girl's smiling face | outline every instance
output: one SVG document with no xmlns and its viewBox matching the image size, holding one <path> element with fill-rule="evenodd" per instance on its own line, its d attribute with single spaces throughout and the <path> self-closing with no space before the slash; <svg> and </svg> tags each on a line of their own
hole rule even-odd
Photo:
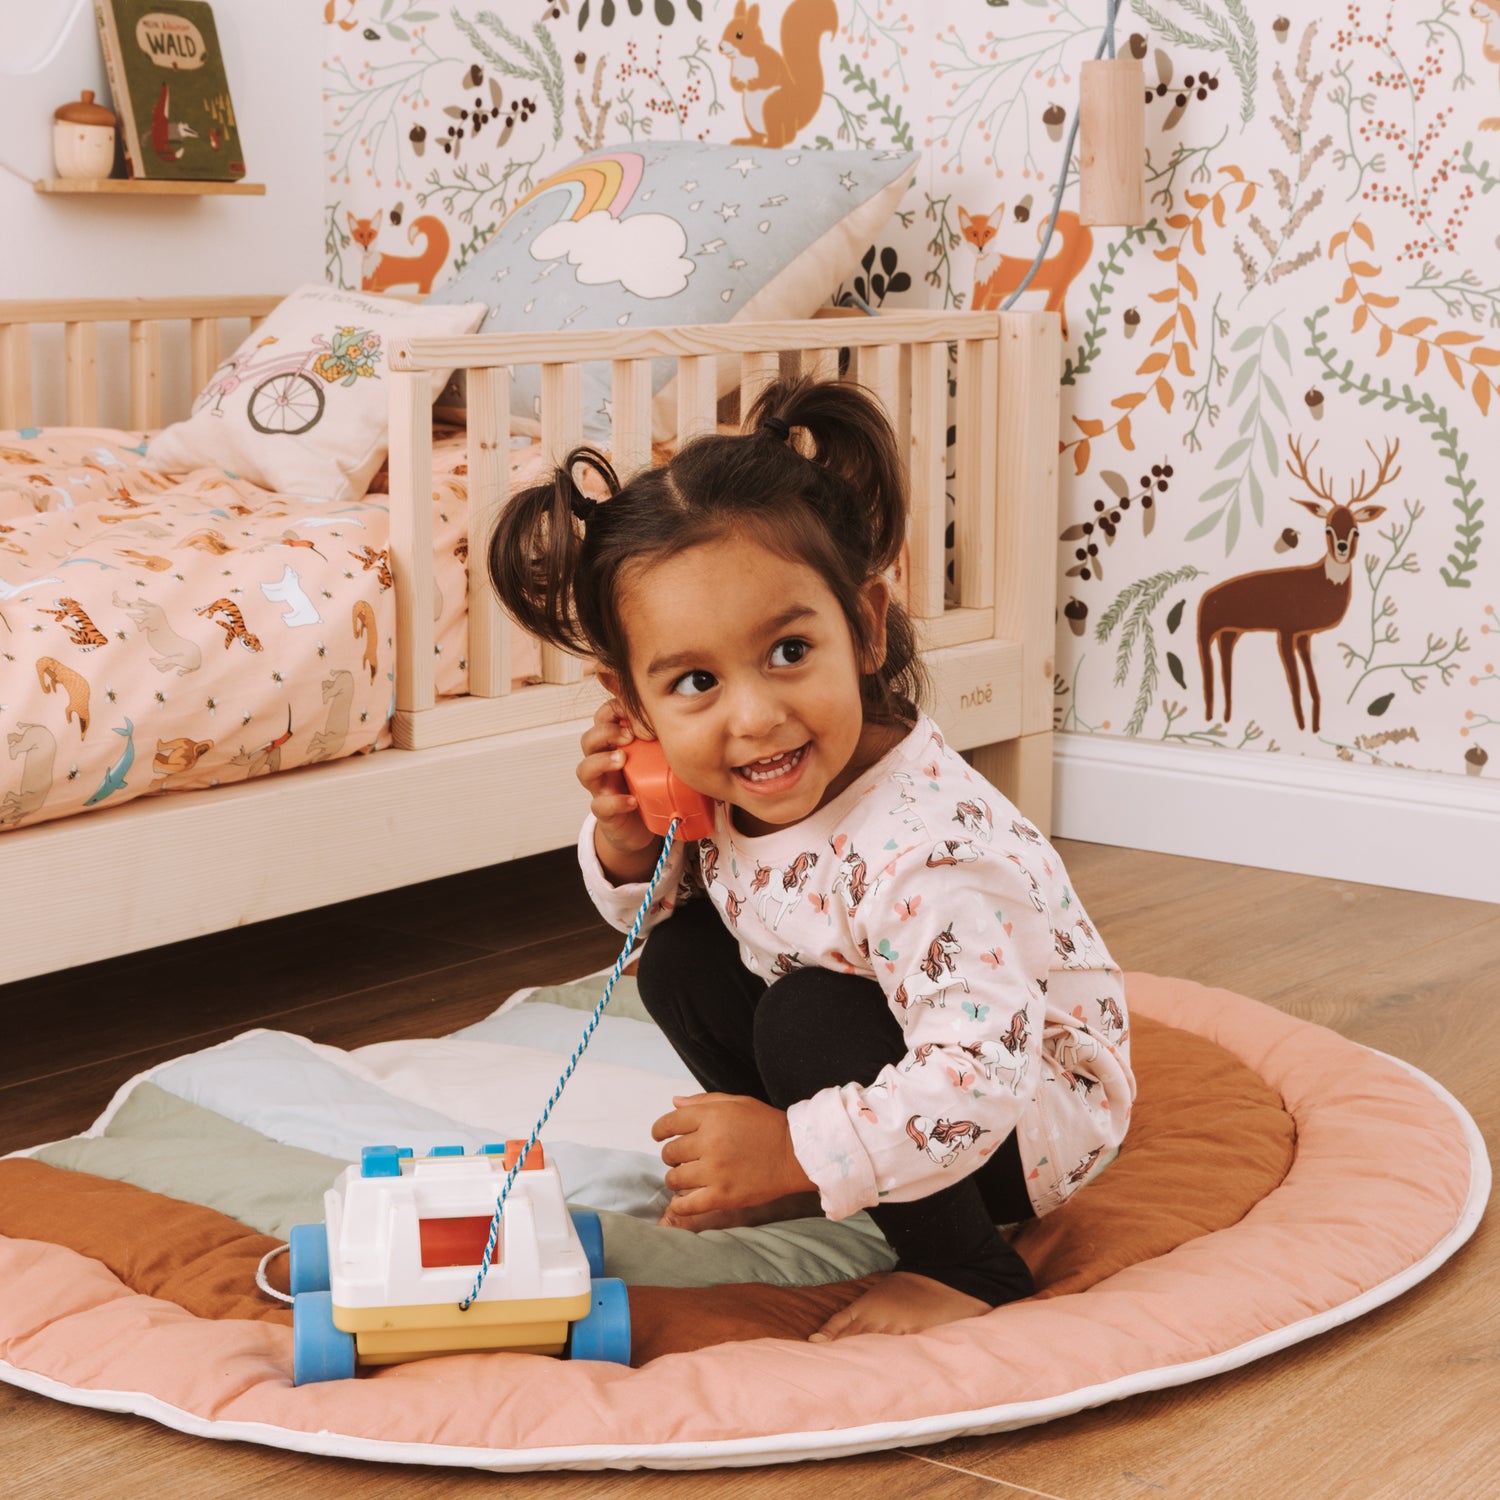
<svg viewBox="0 0 1500 1500">
<path fill-rule="evenodd" d="M 833 592 L 814 568 L 784 558 L 750 537 L 732 536 L 700 545 L 638 571 L 622 583 L 618 604 L 628 643 L 631 675 L 648 722 L 633 726 L 658 738 L 673 770 L 693 789 L 736 808 L 735 826 L 754 836 L 797 822 L 837 795 L 906 732 L 899 727 L 864 724 L 860 676 L 880 662 L 859 663 L 849 626 Z M 862 591 L 882 656 L 887 587 L 877 579 Z"/>
</svg>

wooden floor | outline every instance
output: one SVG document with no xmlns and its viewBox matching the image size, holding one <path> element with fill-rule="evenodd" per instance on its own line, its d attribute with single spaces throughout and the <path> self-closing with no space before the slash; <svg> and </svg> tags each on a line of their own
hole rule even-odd
<svg viewBox="0 0 1500 1500">
<path fill-rule="evenodd" d="M 1036 1495 L 1088 1500 L 1157 1496 L 1273 1500 L 1471 1500 L 1500 1494 L 1500 1245 L 1491 1216 L 1460 1254 L 1412 1292 L 1344 1328 L 1222 1377 L 1131 1399 L 1016 1433 L 817 1464 L 709 1472 L 498 1476 L 459 1470 L 369 1465 L 186 1437 L 142 1419 L 89 1412 L 0 1385 L 0 1494 L 198 1500 L 206 1496 L 477 1496 L 549 1500 L 624 1494 L 660 1499 L 879 1495 L 884 1500 Z M 552 855 L 1 988 L 6 1044 L 0 1052 L 0 1151 L 56 1138 L 87 1126 L 121 1082 L 146 1066 L 261 1024 L 291 1030 L 339 1046 L 446 1032 L 483 1016 L 512 988 L 586 973 L 613 958 L 616 937 L 592 915 L 569 853 Z M 1500 907 L 1093 845 L 1061 843 L 1076 888 L 1122 965 L 1230 987 L 1415 1063 L 1463 1100 L 1491 1144 L 1500 1138 Z"/>
</svg>

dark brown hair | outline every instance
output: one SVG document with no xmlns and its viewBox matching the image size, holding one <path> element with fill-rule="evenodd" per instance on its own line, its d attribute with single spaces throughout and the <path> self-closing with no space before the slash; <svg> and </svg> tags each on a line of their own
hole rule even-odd
<svg viewBox="0 0 1500 1500">
<path fill-rule="evenodd" d="M 833 592 L 851 632 L 857 662 L 870 662 L 878 653 L 860 591 L 897 561 L 905 536 L 908 497 L 895 434 L 878 402 L 856 384 L 799 379 L 770 384 L 747 413 L 741 434 L 707 434 L 686 443 L 668 463 L 643 471 L 622 486 L 607 458 L 591 446 L 574 449 L 548 483 L 520 492 L 505 509 L 489 543 L 489 574 L 503 605 L 525 630 L 547 643 L 592 657 L 618 677 L 626 707 L 642 716 L 618 605 L 619 592 L 645 567 L 695 546 L 736 534 L 750 536 L 777 554 L 813 568 Z M 861 694 L 867 721 L 907 722 L 923 697 L 924 678 L 911 620 L 894 598 L 886 616 L 884 661 L 861 675 Z M 591 469 L 609 496 L 597 505 L 586 498 L 573 478 L 577 467 Z"/>
</svg>

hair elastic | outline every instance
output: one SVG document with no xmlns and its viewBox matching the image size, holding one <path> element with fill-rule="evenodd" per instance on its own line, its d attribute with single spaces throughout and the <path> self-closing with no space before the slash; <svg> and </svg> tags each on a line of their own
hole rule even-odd
<svg viewBox="0 0 1500 1500">
<path fill-rule="evenodd" d="M 790 434 L 789 424 L 782 418 L 776 415 L 769 415 L 761 422 L 762 430 L 768 430 L 775 434 L 780 441 L 786 442 Z"/>
<path fill-rule="evenodd" d="M 575 490 L 570 502 L 572 513 L 581 521 L 587 524 L 599 502 L 587 497 Z"/>
</svg>

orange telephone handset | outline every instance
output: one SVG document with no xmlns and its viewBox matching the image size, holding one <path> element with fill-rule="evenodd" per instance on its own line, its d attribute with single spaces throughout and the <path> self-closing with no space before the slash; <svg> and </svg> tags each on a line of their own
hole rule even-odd
<svg viewBox="0 0 1500 1500">
<path fill-rule="evenodd" d="M 677 777 L 668 764 L 659 741 L 635 738 L 625 746 L 624 776 L 631 793 L 637 799 L 640 815 L 650 832 L 665 835 L 674 816 L 681 819 L 675 838 L 696 840 L 712 836 L 715 824 L 715 804 L 711 799 L 691 789 Z"/>
</svg>

